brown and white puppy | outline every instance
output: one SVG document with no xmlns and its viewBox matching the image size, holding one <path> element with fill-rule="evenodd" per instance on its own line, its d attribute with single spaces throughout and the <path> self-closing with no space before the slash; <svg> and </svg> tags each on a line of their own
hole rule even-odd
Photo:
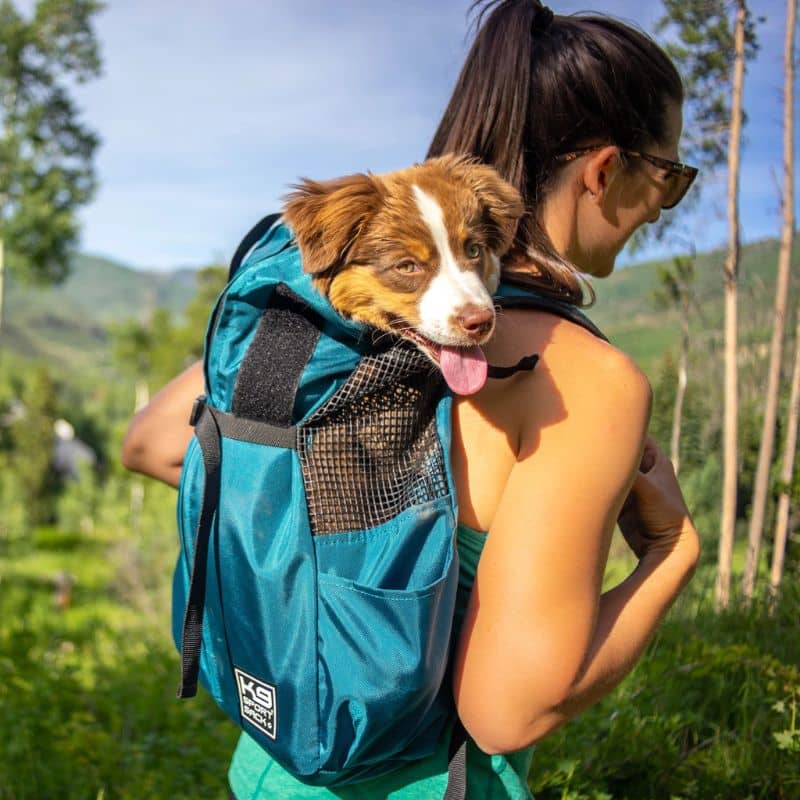
<svg viewBox="0 0 800 800">
<path fill-rule="evenodd" d="M 524 208 L 519 193 L 491 168 L 464 156 L 447 155 L 398 171 L 380 175 L 357 174 L 323 182 L 304 179 L 289 196 L 282 215 L 293 231 L 302 256 L 304 270 L 312 274 L 316 288 L 327 296 L 333 307 L 343 316 L 410 339 L 438 365 L 449 386 L 457 394 L 473 394 L 485 384 L 488 364 L 480 348 L 492 335 L 496 318 L 492 295 L 500 281 L 500 260 L 511 245 Z"/>
</svg>

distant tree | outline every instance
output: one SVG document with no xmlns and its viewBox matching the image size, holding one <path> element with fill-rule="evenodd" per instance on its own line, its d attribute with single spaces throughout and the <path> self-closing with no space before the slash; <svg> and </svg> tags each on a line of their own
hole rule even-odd
<svg viewBox="0 0 800 800">
<path fill-rule="evenodd" d="M 198 270 L 196 274 L 196 292 L 188 304 L 180 320 L 175 320 L 166 309 L 158 308 L 146 322 L 130 321 L 116 325 L 112 329 L 114 359 L 118 368 L 138 386 L 134 406 L 138 408 L 149 400 L 150 394 L 161 387 L 192 362 L 202 357 L 204 344 L 204 336 L 212 309 L 226 281 L 227 271 L 224 267 L 213 265 Z"/>
<path fill-rule="evenodd" d="M 795 336 L 795 355 L 790 394 L 787 425 L 780 477 L 780 490 L 775 527 L 773 553 L 770 576 L 770 589 L 773 596 L 777 595 L 782 580 L 789 522 L 790 500 L 792 493 L 792 488 L 800 410 L 800 313 L 798 318 Z"/>
<path fill-rule="evenodd" d="M 83 125 L 68 90 L 69 83 L 83 83 L 101 74 L 101 62 L 93 25 L 94 17 L 103 7 L 101 0 L 38 0 L 30 20 L 17 11 L 11 0 L 0 0 L 0 327 L 2 323 L 3 281 L 5 262 L 16 277 L 32 282 L 58 283 L 69 273 L 69 252 L 78 238 L 77 209 L 91 199 L 96 185 L 92 160 L 99 141 L 96 135 Z"/>
<path fill-rule="evenodd" d="M 676 308 L 680 314 L 681 340 L 678 364 L 677 385 L 673 410 L 670 443 L 670 456 L 676 475 L 680 472 L 680 443 L 683 406 L 688 379 L 688 363 L 690 344 L 690 312 L 692 307 L 693 289 L 695 270 L 695 255 L 693 251 L 690 256 L 674 257 L 672 267 L 661 266 L 658 270 L 659 286 L 654 293 L 656 304 L 664 308 Z"/>
<path fill-rule="evenodd" d="M 159 331 L 167 331 L 170 327 L 169 312 L 159 308 L 148 323 L 143 323 L 133 320 L 111 326 L 112 346 L 113 357 L 118 369 L 134 383 L 134 399 L 132 405 L 135 412 L 150 400 L 150 377 L 153 370 L 154 352 L 157 347 Z"/>
<path fill-rule="evenodd" d="M 134 320 L 111 327 L 114 360 L 121 372 L 133 381 L 134 391 L 132 411 L 137 412 L 150 401 L 150 382 L 153 370 L 154 355 L 162 341 L 170 339 L 171 324 L 168 311 L 159 308 L 147 325 Z M 130 527 L 135 536 L 140 532 L 141 515 L 145 497 L 144 479 L 139 475 L 130 475 Z"/>
<path fill-rule="evenodd" d="M 756 53 L 755 25 L 744 0 L 664 0 L 665 13 L 660 25 L 661 30 L 671 29 L 677 41 L 667 49 L 680 67 L 686 83 L 686 104 L 690 120 L 686 127 L 688 140 L 695 143 L 695 150 L 715 162 L 721 151 L 727 153 L 729 242 L 724 271 L 725 315 L 725 414 L 723 440 L 723 497 L 716 595 L 717 607 L 728 606 L 735 520 L 738 477 L 737 428 L 738 406 L 738 379 L 737 364 L 738 342 L 737 302 L 740 242 L 738 197 L 741 132 L 744 119 L 742 106 L 745 60 Z"/>
<path fill-rule="evenodd" d="M 779 395 L 785 321 L 787 307 L 794 225 L 794 50 L 797 0 L 788 0 L 784 58 L 784 136 L 782 214 L 782 225 L 774 308 L 773 324 L 763 426 L 756 477 L 754 484 L 746 561 L 742 582 L 742 589 L 746 602 L 752 598 L 758 566 L 773 453 Z"/>
<path fill-rule="evenodd" d="M 34 369 L 25 378 L 20 391 L 20 411 L 10 426 L 11 448 L 9 465 L 15 474 L 29 520 L 33 524 L 51 523 L 55 517 L 56 502 L 61 488 L 61 481 L 53 465 L 54 445 L 54 424 L 59 415 L 56 401 L 58 390 L 48 370 L 43 365 Z"/>
<path fill-rule="evenodd" d="M 210 314 L 222 289 L 227 281 L 227 268 L 219 265 L 209 265 L 196 272 L 196 292 L 183 314 L 181 323 L 177 325 L 173 333 L 172 342 L 173 364 L 166 364 L 168 371 L 159 373 L 168 379 L 192 362 L 202 357 L 205 334 Z"/>
<path fill-rule="evenodd" d="M 715 600 L 718 608 L 726 608 L 729 603 L 730 584 L 737 505 L 738 473 L 738 289 L 740 247 L 739 186 L 745 47 L 745 31 L 747 12 L 745 0 L 736 0 L 735 40 L 730 132 L 728 155 L 728 220 L 729 228 L 728 249 L 724 271 L 725 303 L 725 410 L 723 442 L 723 487 L 721 528 Z"/>
</svg>

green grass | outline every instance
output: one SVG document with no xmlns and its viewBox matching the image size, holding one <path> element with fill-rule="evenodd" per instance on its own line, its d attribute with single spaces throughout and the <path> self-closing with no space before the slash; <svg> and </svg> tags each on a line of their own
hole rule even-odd
<svg viewBox="0 0 800 800">
<path fill-rule="evenodd" d="M 771 617 L 764 602 L 745 610 L 737 607 L 718 615 L 710 605 L 713 567 L 706 567 L 696 576 L 695 586 L 682 597 L 633 673 L 609 697 L 536 747 L 530 781 L 537 800 L 720 800 L 776 800 L 800 797 L 800 731 L 792 721 L 792 704 L 800 703 L 800 641 L 796 629 L 800 600 L 796 587 Z"/>
<path fill-rule="evenodd" d="M 37 531 L 36 539 L 7 542 L 0 552 L 0 741 L 0 800 L 177 800 L 193 798 L 227 798 L 225 774 L 237 733 L 205 694 L 188 701 L 177 701 L 178 656 L 166 632 L 170 609 L 162 607 L 154 620 L 119 596 L 120 572 L 126 565 L 118 561 L 107 541 L 89 540 L 49 529 Z M 54 579 L 61 570 L 71 574 L 75 582 L 72 603 L 64 612 L 54 606 Z"/>
<path fill-rule="evenodd" d="M 179 660 L 169 637 L 169 577 L 174 550 L 171 490 L 148 483 L 139 538 L 124 524 L 106 525 L 90 535 L 49 527 L 0 541 L 0 741 L 0 800 L 226 800 L 226 767 L 238 734 L 205 693 L 187 702 L 175 700 Z M 731 800 L 786 800 L 800 796 L 800 732 L 791 717 L 800 699 L 799 589 L 788 575 L 785 596 L 772 616 L 763 601 L 719 615 L 711 608 L 715 554 L 707 550 L 691 588 L 679 600 L 634 672 L 608 698 L 536 746 L 530 780 L 537 800 Z M 619 535 L 615 537 L 605 585 L 623 580 L 635 564 Z M 71 605 L 59 612 L 54 605 L 55 577 L 64 571 L 75 580 Z M 741 570 L 744 540 L 738 542 L 734 570 Z"/>
</svg>

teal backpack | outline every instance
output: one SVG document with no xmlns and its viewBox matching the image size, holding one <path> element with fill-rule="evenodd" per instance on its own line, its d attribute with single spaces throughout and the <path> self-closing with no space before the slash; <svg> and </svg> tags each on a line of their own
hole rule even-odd
<svg viewBox="0 0 800 800">
<path fill-rule="evenodd" d="M 455 540 L 457 509 L 449 456 L 451 397 L 438 370 L 413 344 L 341 318 L 310 282 L 289 229 L 274 214 L 261 221 L 242 242 L 232 262 L 230 280 L 215 306 L 206 336 L 204 357 L 205 395 L 196 401 L 191 420 L 196 429 L 186 454 L 179 488 L 178 521 L 181 548 L 174 576 L 173 635 L 182 655 L 181 698 L 195 695 L 198 678 L 225 712 L 301 782 L 334 786 L 375 776 L 431 754 L 451 729 L 450 772 L 446 798 L 465 797 L 465 735 L 455 716 L 448 671 L 458 574 Z M 499 304 L 547 309 L 592 327 L 575 308 L 504 284 Z M 491 378 L 534 367 L 536 355 L 508 369 L 489 368 Z"/>
</svg>

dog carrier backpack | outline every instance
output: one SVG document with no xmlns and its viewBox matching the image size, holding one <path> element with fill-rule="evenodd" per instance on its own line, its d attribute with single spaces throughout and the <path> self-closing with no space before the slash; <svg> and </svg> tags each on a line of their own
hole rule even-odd
<svg viewBox="0 0 800 800">
<path fill-rule="evenodd" d="M 181 548 L 174 576 L 173 634 L 182 654 L 181 697 L 195 695 L 198 677 L 222 709 L 294 776 L 313 785 L 336 785 L 374 776 L 432 754 L 449 725 L 453 727 L 447 798 L 464 797 L 464 733 L 456 721 L 447 675 L 459 567 L 454 543 L 457 515 L 449 458 L 451 397 L 438 370 L 414 345 L 341 318 L 305 275 L 290 230 L 270 216 L 253 229 L 234 255 L 229 283 L 217 302 L 206 335 L 204 359 L 205 396 L 197 401 L 191 417 L 196 431 L 187 451 L 179 487 L 178 522 Z M 510 289 L 510 304 L 527 303 L 525 290 Z M 534 358 L 516 366 L 531 369 Z"/>
</svg>

